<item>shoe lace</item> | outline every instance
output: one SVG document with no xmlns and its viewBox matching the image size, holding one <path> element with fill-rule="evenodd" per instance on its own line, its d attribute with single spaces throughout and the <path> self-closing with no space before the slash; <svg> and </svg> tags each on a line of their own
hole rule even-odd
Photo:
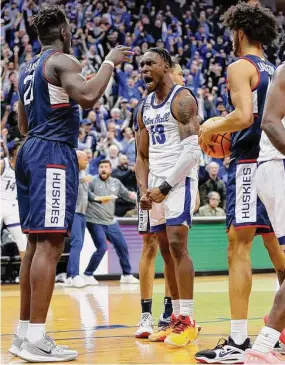
<svg viewBox="0 0 285 365">
<path fill-rule="evenodd" d="M 138 325 L 140 326 L 140 325 L 144 326 L 145 325 L 149 325 L 151 321 L 150 316 L 148 315 L 142 315 L 142 317 Z"/>
<path fill-rule="evenodd" d="M 55 341 L 47 334 L 45 334 L 45 340 L 51 345 L 52 349 L 58 349 L 56 350 L 62 351 L 62 349 L 58 346 L 57 345 Z"/>
</svg>

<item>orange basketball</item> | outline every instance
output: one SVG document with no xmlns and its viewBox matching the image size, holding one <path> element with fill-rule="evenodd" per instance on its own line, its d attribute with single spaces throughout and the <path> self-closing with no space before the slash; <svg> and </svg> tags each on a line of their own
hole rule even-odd
<svg viewBox="0 0 285 365">
<path fill-rule="evenodd" d="M 206 154 L 214 158 L 223 158 L 229 156 L 231 153 L 231 149 L 230 151 L 231 145 L 231 135 L 230 133 L 226 133 L 224 134 L 214 134 L 211 139 L 216 144 L 212 146 L 206 146 L 205 149 L 203 147 L 202 149 Z"/>
<path fill-rule="evenodd" d="M 202 151 L 213 158 L 223 158 L 231 155 L 231 133 L 225 133 L 223 134 L 213 134 L 211 140 L 216 144 L 212 146 L 201 146 Z M 219 117 L 215 117 L 208 120 L 207 123 L 209 122 L 213 123 L 219 119 Z"/>
</svg>

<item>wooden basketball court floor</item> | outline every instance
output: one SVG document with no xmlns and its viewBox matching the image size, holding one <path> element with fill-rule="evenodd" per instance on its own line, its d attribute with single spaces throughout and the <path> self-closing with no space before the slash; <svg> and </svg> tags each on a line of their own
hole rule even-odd
<svg viewBox="0 0 285 365">
<path fill-rule="evenodd" d="M 118 281 L 110 281 L 100 282 L 99 286 L 79 289 L 57 286 L 52 301 L 47 323 L 47 329 L 50 335 L 60 344 L 66 344 L 78 351 L 80 356 L 73 363 L 84 364 L 191 364 L 195 363 L 194 354 L 198 350 L 214 346 L 220 338 L 228 335 L 230 323 L 229 321 L 228 284 L 226 275 L 218 277 L 200 277 L 195 279 L 195 304 L 196 320 L 203 327 L 196 342 L 184 348 L 172 348 L 162 343 L 151 343 L 146 340 L 135 339 L 134 334 L 140 315 L 140 304 L 139 285 L 120 285 Z M 10 355 L 8 351 L 18 318 L 19 296 L 19 285 L 2 285 L 1 290 L 1 363 L 17 364 L 23 361 Z M 249 315 L 249 334 L 253 340 L 263 324 L 263 316 L 268 313 L 271 307 L 276 289 L 276 276 L 272 274 L 254 276 Z M 154 286 L 153 313 L 156 321 L 162 310 L 164 292 L 164 283 L 163 279 L 157 279 Z"/>
</svg>

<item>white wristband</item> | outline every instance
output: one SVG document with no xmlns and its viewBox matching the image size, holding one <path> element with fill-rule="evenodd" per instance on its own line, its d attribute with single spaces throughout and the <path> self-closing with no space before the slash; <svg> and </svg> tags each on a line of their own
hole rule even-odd
<svg viewBox="0 0 285 365">
<path fill-rule="evenodd" d="M 111 65 L 113 69 L 115 68 L 115 64 L 111 61 L 109 60 L 105 60 L 104 59 L 103 64 L 107 64 Z"/>
</svg>

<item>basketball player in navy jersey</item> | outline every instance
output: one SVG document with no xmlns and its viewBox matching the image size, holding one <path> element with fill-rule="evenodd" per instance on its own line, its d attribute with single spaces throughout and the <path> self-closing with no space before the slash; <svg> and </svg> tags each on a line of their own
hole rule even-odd
<svg viewBox="0 0 285 365">
<path fill-rule="evenodd" d="M 285 62 L 276 69 L 267 97 L 261 126 L 263 130 L 260 145 L 260 154 L 258 159 L 257 186 L 258 193 L 265 205 L 274 229 L 281 245 L 285 248 L 285 101 Z M 266 325 L 262 328 L 251 349 L 246 350 L 245 364 L 285 364 L 276 354 L 273 349 L 280 336 L 281 348 L 285 349 L 285 281 L 281 287 L 276 295 L 273 307 Z M 285 35 L 280 51 L 280 57 L 283 62 L 285 59 Z"/>
<path fill-rule="evenodd" d="M 96 76 L 87 82 L 82 76 L 80 63 L 73 57 L 69 55 L 71 44 L 71 28 L 64 12 L 58 6 L 50 5 L 40 9 L 35 18 L 35 24 L 42 47 L 41 54 L 33 58 L 26 66 L 19 79 L 19 128 L 22 134 L 27 135 L 26 141 L 19 152 L 16 167 L 17 188 L 22 231 L 29 234 L 27 251 L 21 266 L 20 276 L 21 296 L 20 322 L 10 352 L 27 361 L 37 362 L 73 360 L 78 353 L 55 345 L 54 341 L 45 334 L 45 322 L 54 286 L 56 266 L 64 247 L 64 238 L 70 231 L 75 211 L 78 187 L 78 165 L 75 149 L 77 142 L 79 127 L 79 116 L 78 103 L 83 108 L 91 108 L 103 94 L 112 74 L 115 65 L 127 60 L 131 53 L 128 47 L 120 46 L 114 48 L 107 56 Z"/>
<path fill-rule="evenodd" d="M 275 69 L 273 65 L 265 59 L 262 46 L 271 44 L 278 34 L 278 27 L 276 19 L 271 11 L 257 4 L 253 5 L 241 2 L 231 7 L 224 15 L 224 22 L 233 32 L 233 46 L 235 55 L 240 57 L 228 67 L 228 75 L 229 101 L 232 106 L 233 110 L 227 117 L 218 119 L 215 123 L 211 121 L 204 123 L 200 130 L 200 144 L 214 148 L 211 141 L 211 134 L 232 132 L 232 151 L 227 188 L 227 225 L 228 233 L 229 291 L 231 310 L 231 333 L 229 338 L 212 350 L 206 350 L 198 352 L 195 357 L 199 361 L 205 363 L 237 363 L 243 361 L 245 350 L 250 347 L 250 341 L 247 330 L 248 303 L 251 289 L 252 274 L 251 270 L 250 251 L 255 234 L 267 234 L 263 238 L 267 247 L 271 245 L 278 250 L 277 255 L 281 259 L 278 275 L 283 281 L 284 265 L 284 255 L 272 230 L 266 210 L 257 195 L 256 184 L 257 159 L 259 155 L 259 144 L 261 136 L 261 120 L 267 91 Z"/>
</svg>

